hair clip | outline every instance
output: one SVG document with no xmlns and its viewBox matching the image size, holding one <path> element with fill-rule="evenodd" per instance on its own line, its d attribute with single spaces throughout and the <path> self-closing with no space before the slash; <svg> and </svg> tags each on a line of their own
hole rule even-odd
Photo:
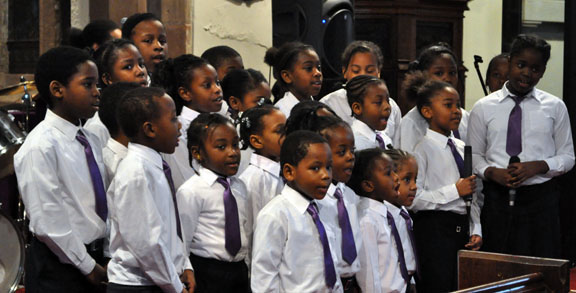
<svg viewBox="0 0 576 293">
<path fill-rule="evenodd" d="M 268 99 L 264 98 L 260 98 L 257 103 L 258 108 L 259 107 L 262 107 L 264 105 L 270 105 L 273 103 Z"/>
<path fill-rule="evenodd" d="M 241 118 L 240 122 L 246 126 L 246 128 L 250 129 L 249 128 L 251 127 L 251 123 L 248 117 L 245 117 Z"/>
</svg>

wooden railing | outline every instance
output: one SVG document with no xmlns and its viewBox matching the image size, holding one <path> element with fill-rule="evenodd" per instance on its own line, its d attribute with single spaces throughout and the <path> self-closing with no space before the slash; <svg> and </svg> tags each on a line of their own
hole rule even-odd
<svg viewBox="0 0 576 293">
<path fill-rule="evenodd" d="M 520 256 L 463 250 L 460 250 L 458 258 L 458 281 L 460 292 L 568 292 L 570 283 L 569 276 L 569 261 L 565 260 Z"/>
</svg>

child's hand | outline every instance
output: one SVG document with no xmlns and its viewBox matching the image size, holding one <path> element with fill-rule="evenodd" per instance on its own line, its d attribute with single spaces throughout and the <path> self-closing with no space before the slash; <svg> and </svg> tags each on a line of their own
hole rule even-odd
<svg viewBox="0 0 576 293">
<path fill-rule="evenodd" d="M 511 177 L 510 183 L 512 187 L 518 187 L 521 183 L 530 178 L 538 174 L 544 174 L 550 169 L 545 161 L 531 161 L 529 162 L 523 162 L 510 164 L 508 167 L 508 171 Z"/>
<path fill-rule="evenodd" d="M 87 275 L 86 276 L 89 282 L 97 287 L 102 286 L 102 283 L 108 282 L 106 269 L 104 269 L 101 265 L 97 264 L 96 264 L 92 271 Z"/>
<path fill-rule="evenodd" d="M 181 281 L 187 286 L 183 289 L 183 293 L 193 293 L 195 290 L 196 283 L 195 282 L 195 278 L 194 274 L 192 270 L 185 270 L 180 277 Z"/>
<path fill-rule="evenodd" d="M 494 167 L 490 167 L 485 170 L 485 171 L 484 175 L 487 179 L 495 182 L 500 185 L 510 187 L 512 187 L 511 183 L 512 181 L 512 177 L 510 174 L 509 169 L 498 168 Z"/>
<path fill-rule="evenodd" d="M 469 243 L 466 244 L 465 247 L 471 250 L 476 251 L 480 249 L 483 243 L 482 238 L 481 236 L 477 235 L 472 235 L 470 238 Z"/>
<path fill-rule="evenodd" d="M 457 181 L 456 186 L 459 196 L 466 196 L 471 194 L 475 192 L 476 188 L 476 177 L 477 176 L 473 175 L 467 178 L 462 178 Z"/>
</svg>

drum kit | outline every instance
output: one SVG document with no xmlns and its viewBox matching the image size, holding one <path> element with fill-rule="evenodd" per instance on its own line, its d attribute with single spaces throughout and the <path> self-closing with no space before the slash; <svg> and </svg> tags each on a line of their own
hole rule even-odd
<svg viewBox="0 0 576 293">
<path fill-rule="evenodd" d="M 26 81 L 22 77 L 19 83 L 0 90 L 0 236 L 0 292 L 13 292 L 18 288 L 24 272 L 24 262 L 26 238 L 28 231 L 24 207 L 17 188 L 16 177 L 14 172 L 13 157 L 26 138 L 27 134 L 35 124 L 35 99 L 38 93 L 34 82 Z"/>
</svg>

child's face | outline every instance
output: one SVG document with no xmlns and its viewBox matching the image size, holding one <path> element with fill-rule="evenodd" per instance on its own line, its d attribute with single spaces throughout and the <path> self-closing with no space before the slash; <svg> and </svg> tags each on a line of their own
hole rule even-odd
<svg viewBox="0 0 576 293">
<path fill-rule="evenodd" d="M 323 136 L 328 139 L 332 155 L 333 163 L 333 182 L 341 182 L 345 183 L 349 181 L 352 175 L 352 171 L 354 167 L 355 159 L 354 153 L 355 147 L 353 134 L 350 128 L 345 126 L 339 126 L 335 128 L 323 131 Z"/>
<path fill-rule="evenodd" d="M 422 107 L 422 113 L 429 123 L 431 129 L 444 135 L 449 136 L 451 131 L 458 129 L 462 116 L 460 105 L 459 94 L 454 88 L 447 87 L 438 92 L 430 99 L 431 105 Z"/>
<path fill-rule="evenodd" d="M 222 61 L 222 63 L 217 69 L 218 78 L 219 80 L 223 80 L 226 75 L 231 71 L 235 69 L 244 69 L 243 61 L 242 60 L 241 56 L 237 56 L 232 58 L 228 58 Z"/>
<path fill-rule="evenodd" d="M 205 168 L 209 169 L 222 176 L 234 176 L 238 171 L 240 160 L 239 137 L 235 128 L 229 123 L 225 124 L 216 126 L 212 130 L 208 130 L 209 132 L 200 151 L 200 162 Z"/>
<path fill-rule="evenodd" d="M 417 189 L 416 182 L 418 172 L 418 168 L 416 160 L 412 156 L 410 158 L 401 162 L 398 167 L 397 174 L 399 178 L 399 190 L 398 205 L 403 206 L 411 206 L 415 197 Z"/>
<path fill-rule="evenodd" d="M 103 73 L 103 81 L 108 85 L 118 82 L 132 82 L 140 84 L 142 86 L 148 86 L 147 73 L 146 67 L 144 65 L 144 60 L 136 47 L 132 45 L 127 45 L 127 46 L 116 51 L 116 60 L 112 68 L 112 72 L 108 73 Z"/>
<path fill-rule="evenodd" d="M 52 81 L 50 85 L 52 95 L 56 96 L 57 103 L 54 103 L 54 110 L 59 116 L 72 123 L 77 125 L 80 119 L 87 119 L 92 117 L 98 109 L 100 98 L 100 94 L 97 87 L 98 73 L 96 65 L 91 61 L 87 61 L 77 66 L 78 72 L 71 76 L 66 87 L 56 81 Z M 54 89 L 58 86 L 59 90 Z"/>
<path fill-rule="evenodd" d="M 517 55 L 511 57 L 509 67 L 509 78 L 508 89 L 515 95 L 523 96 L 532 90 L 537 84 L 542 77 L 546 69 L 546 65 L 543 59 L 542 54 L 534 49 L 529 48 L 523 50 Z"/>
<path fill-rule="evenodd" d="M 151 121 L 150 122 L 154 131 L 154 149 L 160 152 L 170 154 L 174 152 L 175 148 L 178 144 L 178 138 L 180 135 L 181 124 L 177 118 L 175 105 L 173 100 L 169 95 L 165 94 L 162 98 L 158 98 L 159 112 L 160 113 L 159 117 Z"/>
<path fill-rule="evenodd" d="M 437 57 L 427 70 L 428 75 L 433 79 L 443 81 L 452 84 L 452 86 L 457 87 L 458 83 L 458 73 L 456 65 L 453 60 L 450 54 L 444 53 Z"/>
<path fill-rule="evenodd" d="M 244 96 L 241 102 L 239 99 L 231 99 L 231 107 L 240 112 L 244 112 L 248 110 L 257 106 L 259 102 L 263 99 L 270 100 L 271 95 L 271 91 L 269 85 L 265 82 L 261 82 L 255 89 L 250 91 L 244 95 Z"/>
<path fill-rule="evenodd" d="M 183 93 L 181 93 L 181 97 L 188 102 L 188 107 L 202 113 L 217 112 L 221 109 L 223 101 L 222 92 L 215 69 L 211 65 L 207 64 L 193 70 L 192 75 L 193 77 L 188 90 L 183 89 Z"/>
<path fill-rule="evenodd" d="M 280 155 L 281 147 L 285 138 L 284 132 L 286 121 L 285 115 L 280 110 L 273 110 L 271 113 L 262 117 L 262 124 L 264 127 L 260 135 L 252 135 L 259 141 L 257 153 L 278 162 Z"/>
<path fill-rule="evenodd" d="M 138 48 L 144 59 L 145 64 L 149 72 L 153 72 L 155 65 L 165 60 L 168 47 L 165 29 L 162 23 L 157 20 L 149 20 L 138 23 L 133 30 L 132 40 Z"/>
<path fill-rule="evenodd" d="M 358 52 L 351 57 L 347 67 L 343 68 L 343 72 L 344 78 L 348 81 L 355 77 L 359 75 L 370 75 L 374 76 L 379 77 L 380 73 L 378 66 L 377 59 L 372 53 L 368 52 Z"/>
<path fill-rule="evenodd" d="M 504 57 L 496 60 L 494 62 L 490 72 L 488 72 L 487 82 L 490 92 L 494 92 L 501 89 L 504 84 L 508 79 L 509 65 L 509 60 Z"/>
<path fill-rule="evenodd" d="M 283 79 L 288 85 L 291 92 L 300 100 L 309 99 L 310 96 L 316 96 L 320 91 L 322 84 L 322 76 L 320 60 L 316 52 L 311 50 L 305 50 L 298 54 L 298 57 L 295 63 L 290 70 L 284 70 L 281 74 Z"/>
<path fill-rule="evenodd" d="M 373 164 L 373 170 L 372 175 L 369 181 L 371 182 L 372 186 L 371 197 L 376 200 L 381 201 L 385 200 L 391 203 L 397 202 L 399 197 L 398 193 L 399 183 L 398 177 L 394 170 L 392 161 L 387 156 L 383 155 L 376 159 Z"/>
<path fill-rule="evenodd" d="M 330 185 L 332 177 L 332 161 L 330 148 L 328 144 L 324 143 L 309 144 L 307 155 L 295 166 L 286 163 L 283 168 L 283 172 L 285 179 L 289 182 L 290 186 L 307 196 L 316 199 L 323 199 Z"/>
<path fill-rule="evenodd" d="M 391 112 L 391 107 L 388 101 L 389 94 L 386 85 L 382 84 L 375 84 L 368 87 L 364 98 L 362 104 L 356 103 L 352 103 L 352 110 L 357 118 L 365 123 L 374 130 L 380 131 L 385 129 Z"/>
</svg>

